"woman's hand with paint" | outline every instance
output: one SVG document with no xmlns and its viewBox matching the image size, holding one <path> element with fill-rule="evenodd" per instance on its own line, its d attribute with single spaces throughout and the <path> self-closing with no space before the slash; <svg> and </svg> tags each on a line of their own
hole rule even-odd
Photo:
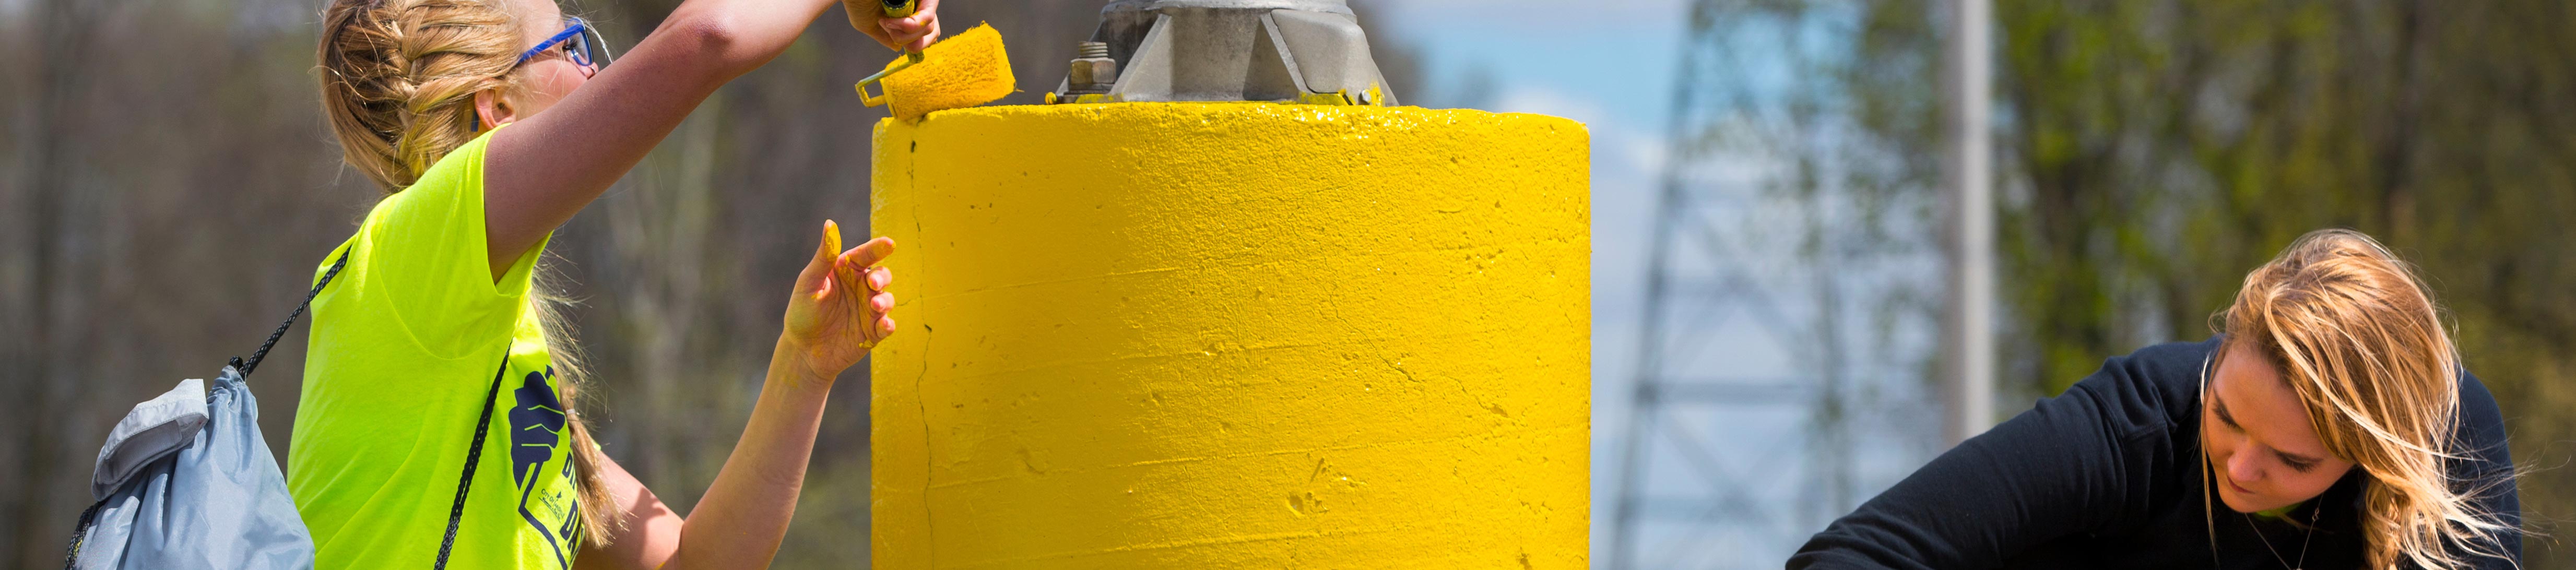
<svg viewBox="0 0 2576 570">
<path fill-rule="evenodd" d="M 826 384 L 866 355 L 877 343 L 895 331 L 895 321 L 886 314 L 894 306 L 894 296 L 884 290 L 891 282 L 890 269 L 874 266 L 895 250 L 891 238 L 880 237 L 843 251 L 837 223 L 827 220 L 819 249 L 797 279 L 786 314 L 780 345 L 781 356 L 797 358 L 805 371 Z"/>
<path fill-rule="evenodd" d="M 842 0 L 853 27 L 892 49 L 917 52 L 925 49 L 939 38 L 940 28 L 936 12 L 940 0 L 919 0 L 915 13 L 900 17 L 887 16 L 880 0 Z"/>
</svg>

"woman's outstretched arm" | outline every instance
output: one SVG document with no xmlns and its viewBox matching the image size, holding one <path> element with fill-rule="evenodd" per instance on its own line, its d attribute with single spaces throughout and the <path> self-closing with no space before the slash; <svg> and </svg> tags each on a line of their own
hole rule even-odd
<svg viewBox="0 0 2576 570">
<path fill-rule="evenodd" d="M 718 87 L 768 62 L 785 49 L 831 4 L 846 1 L 853 23 L 890 47 L 927 46 L 936 30 L 936 0 L 925 0 L 917 14 L 903 18 L 884 18 L 876 0 L 687 0 L 629 52 L 551 107 L 492 135 L 484 172 L 487 245 L 497 277 L 526 252 L 598 196 L 637 163 Z"/>
<path fill-rule="evenodd" d="M 602 478 L 621 507 L 624 523 L 607 549 L 587 549 L 575 560 L 578 567 L 628 569 L 765 568 L 774 557 L 792 517 L 829 391 L 836 377 L 894 329 L 894 321 L 885 314 L 894 298 L 882 290 L 890 283 L 891 273 L 872 265 L 893 252 L 893 242 L 883 237 L 841 252 L 836 226 L 827 221 L 823 246 L 799 277 L 764 384 L 746 429 L 710 488 L 686 519 L 672 512 L 629 474 L 612 463 L 603 465 Z"/>
<path fill-rule="evenodd" d="M 1955 447 L 1812 537 L 1785 565 L 1790 570 L 1995 568 L 2034 546 L 2057 537 L 2100 529 L 2136 511 L 2150 492 L 2148 480 L 2173 466 L 2159 463 L 2186 454 L 2166 447 L 2171 426 L 2151 402 L 2161 400 L 2144 378 L 2173 372 L 2170 366 L 2200 361 L 2182 345 L 2149 349 L 2107 361 L 2101 369 L 2072 388 Z"/>
</svg>

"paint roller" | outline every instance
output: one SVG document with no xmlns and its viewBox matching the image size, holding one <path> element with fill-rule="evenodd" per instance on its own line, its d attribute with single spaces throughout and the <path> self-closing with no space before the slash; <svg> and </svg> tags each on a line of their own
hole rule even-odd
<svg viewBox="0 0 2576 570">
<path fill-rule="evenodd" d="M 1015 91 L 1015 83 L 1001 37 L 989 24 L 982 24 L 890 62 L 884 70 L 859 81 L 855 87 L 866 106 L 886 105 L 895 117 L 915 122 L 932 111 L 970 107 L 994 101 Z M 885 13 L 892 18 L 913 14 L 916 0 L 883 0 Z M 867 88 L 869 83 L 878 83 L 883 95 L 872 95 Z"/>
</svg>

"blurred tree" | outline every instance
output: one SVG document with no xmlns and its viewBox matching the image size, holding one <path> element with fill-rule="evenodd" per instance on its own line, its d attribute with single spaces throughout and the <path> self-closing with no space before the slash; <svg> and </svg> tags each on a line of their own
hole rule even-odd
<svg viewBox="0 0 2576 570">
<path fill-rule="evenodd" d="M 2576 215 L 2576 48 L 2560 40 L 2576 30 L 2576 6 L 2552 0 L 2340 2 L 2327 0 L 2003 0 L 1996 3 L 1996 110 L 2005 384 L 2030 394 L 2054 394 L 2094 370 L 2103 359 L 2152 342 L 2204 338 L 2211 314 L 2229 303 L 2244 274 L 2304 232 L 2335 225 L 2368 231 L 2417 264 L 2455 320 L 2463 356 L 2504 402 L 2519 460 L 2540 467 L 2520 484 L 2532 528 L 2561 536 L 2555 522 L 2576 513 L 2576 471 L 2556 469 L 2576 454 L 2576 295 L 2576 251 L 2562 221 Z M 1835 37 L 1821 58 L 1792 44 L 1787 56 L 1824 71 L 1739 105 L 1753 113 L 1814 108 L 1815 116 L 1791 121 L 1800 131 L 1832 133 L 1791 140 L 1793 173 L 1776 182 L 1783 192 L 1844 192 L 1893 215 L 1927 215 L 1938 199 L 1938 36 L 1946 27 L 1941 2 L 1770 0 L 1702 3 L 1714 25 L 1753 14 Z M 2532 568 L 2576 564 L 2576 551 L 2542 538 L 2526 542 Z M 1758 134 L 1737 144 L 1778 144 L 1781 138 Z M 1739 133 L 1709 132 L 1707 139 L 1745 138 Z"/>
</svg>

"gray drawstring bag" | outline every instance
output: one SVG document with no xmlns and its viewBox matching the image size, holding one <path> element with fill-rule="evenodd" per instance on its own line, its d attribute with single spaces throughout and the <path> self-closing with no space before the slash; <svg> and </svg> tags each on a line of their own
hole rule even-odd
<svg viewBox="0 0 2576 570">
<path fill-rule="evenodd" d="M 282 474 L 257 425 L 257 403 L 236 367 L 226 366 L 209 391 L 199 379 L 188 379 L 161 397 L 139 404 L 115 427 L 100 454 L 92 483 L 93 496 L 100 501 L 86 517 L 86 528 L 75 540 L 69 567 L 81 570 L 137 568 L 168 569 L 301 569 L 314 567 L 314 547 L 286 486 Z"/>
<path fill-rule="evenodd" d="M 186 379 L 168 393 L 139 404 L 113 428 L 96 461 L 91 490 L 95 503 L 83 512 L 66 558 L 68 570 L 153 569 L 308 569 L 314 567 L 314 547 L 279 468 L 258 427 L 258 404 L 244 380 L 347 261 L 345 251 L 300 304 L 247 361 L 235 357 L 208 389 L 200 379 Z"/>
</svg>

